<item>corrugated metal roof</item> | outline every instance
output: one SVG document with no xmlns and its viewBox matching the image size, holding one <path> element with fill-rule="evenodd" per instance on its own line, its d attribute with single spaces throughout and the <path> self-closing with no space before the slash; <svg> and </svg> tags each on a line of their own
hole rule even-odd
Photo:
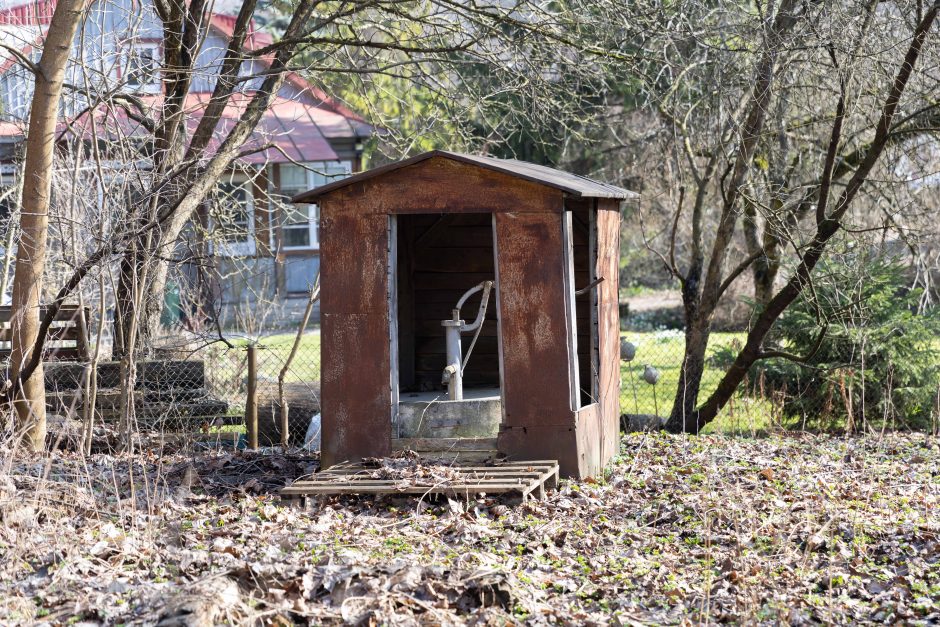
<svg viewBox="0 0 940 627">
<path fill-rule="evenodd" d="M 249 138 L 241 146 L 243 154 L 237 161 L 252 164 L 332 161 L 340 158 L 319 129 L 321 110 L 318 106 L 286 100 L 276 95 Z M 93 111 L 87 111 L 75 119 L 59 122 L 57 133 L 91 138 L 94 125 L 98 137 L 118 139 L 132 137 L 148 137 L 148 131 L 137 121 L 129 117 L 124 109 L 102 104 Z M 253 94 L 233 94 L 224 110 L 207 147 L 207 152 L 210 156 L 217 151 L 223 139 L 240 118 L 251 99 Z M 184 103 L 187 129 L 194 132 L 208 105 L 210 94 L 189 93 Z M 161 115 L 163 95 L 139 98 L 149 108 L 154 119 Z M 17 124 L 0 122 L 0 136 L 23 136 L 22 130 Z M 331 120 L 335 114 L 327 112 L 327 119 Z"/>
<path fill-rule="evenodd" d="M 372 169 L 295 196 L 292 201 L 304 203 L 311 202 L 335 190 L 360 182 L 388 174 L 405 167 L 436 157 L 472 164 L 561 190 L 576 197 L 591 198 L 629 199 L 639 197 L 636 193 L 582 176 L 547 167 L 513 159 L 502 159 L 447 151 L 435 150 L 408 159 Z"/>
</svg>

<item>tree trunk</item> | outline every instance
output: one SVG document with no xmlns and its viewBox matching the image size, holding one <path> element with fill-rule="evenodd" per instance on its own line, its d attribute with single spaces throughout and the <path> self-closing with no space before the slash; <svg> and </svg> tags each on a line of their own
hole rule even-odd
<svg viewBox="0 0 940 627">
<path fill-rule="evenodd" d="M 115 304 L 113 359 L 121 359 L 127 355 L 127 343 L 132 327 L 136 329 L 136 346 L 146 354 L 152 349 L 154 340 L 159 333 L 159 325 L 164 302 L 166 284 L 170 266 L 170 258 L 186 223 L 183 217 L 188 220 L 195 208 L 180 211 L 164 224 L 161 230 L 150 233 L 150 237 L 141 237 L 137 246 L 129 247 L 121 260 Z M 143 275 L 148 277 L 146 285 L 140 287 L 141 292 L 138 302 L 135 284 Z M 202 198 L 207 194 L 207 190 L 198 193 Z M 193 206 L 199 206 L 197 201 Z"/>
<path fill-rule="evenodd" d="M 685 348 L 682 366 L 680 371 L 678 386 L 670 416 L 666 424 L 666 429 L 672 432 L 686 432 L 695 433 L 697 421 L 697 406 L 701 382 L 705 367 L 705 357 L 709 335 L 709 331 L 707 325 L 696 324 L 687 326 L 685 334 Z"/>
<path fill-rule="evenodd" d="M 37 69 L 34 73 L 35 89 L 31 106 L 26 147 L 20 233 L 13 283 L 11 329 L 12 339 L 11 378 L 14 382 L 13 398 L 19 428 L 24 434 L 24 444 L 33 451 L 44 448 L 46 427 L 44 382 L 41 363 L 24 381 L 19 382 L 19 374 L 29 360 L 39 334 L 40 301 L 45 264 L 52 171 L 55 146 L 55 131 L 63 81 L 74 38 L 85 4 L 83 0 L 60 0 L 53 13 Z"/>
<path fill-rule="evenodd" d="M 120 263 L 115 298 L 112 359 L 119 360 L 127 357 L 132 343 L 144 351 L 145 356 L 152 347 L 152 340 L 159 331 L 158 327 L 162 305 L 163 288 L 165 280 L 157 286 L 159 276 L 155 279 L 154 266 L 168 263 L 164 261 L 155 261 L 148 253 L 148 245 L 145 237 L 141 237 L 135 246 L 131 246 L 124 254 Z M 144 275 L 149 277 L 146 285 L 138 285 Z"/>
<path fill-rule="evenodd" d="M 912 74 L 929 31 L 940 12 L 940 3 L 932 6 L 924 15 L 915 29 L 912 40 L 884 103 L 872 143 L 842 193 L 831 214 L 827 213 L 829 185 L 836 173 L 830 171 L 822 179 L 817 207 L 817 226 L 815 234 L 793 275 L 757 316 L 748 333 L 745 344 L 715 390 L 699 409 L 695 425 L 695 432 L 712 420 L 731 398 L 754 363 L 773 354 L 765 352 L 762 347 L 765 338 L 777 320 L 810 283 L 813 270 L 824 254 L 830 241 L 842 228 L 842 220 L 874 166 L 880 159 L 889 140 L 897 108 Z M 830 147 L 830 155 L 834 155 L 840 138 L 841 114 L 837 112 Z M 839 109 L 844 112 L 844 94 Z"/>
<path fill-rule="evenodd" d="M 686 341 L 680 380 L 670 417 L 665 426 L 669 431 L 698 433 L 700 421 L 699 413 L 696 409 L 703 373 L 712 317 L 724 290 L 724 268 L 739 220 L 739 204 L 754 154 L 765 125 L 768 105 L 771 99 L 778 58 L 782 50 L 783 37 L 805 16 L 796 0 L 783 0 L 767 28 L 768 37 L 755 72 L 755 82 L 743 120 L 741 136 L 729 169 L 730 176 L 723 194 L 723 203 L 707 263 L 701 252 L 701 230 L 700 204 L 704 198 L 702 191 L 707 180 L 699 181 L 700 191 L 693 219 L 693 231 L 700 234 L 693 237 L 693 257 L 688 271 L 682 282 L 682 294 L 685 313 Z"/>
</svg>

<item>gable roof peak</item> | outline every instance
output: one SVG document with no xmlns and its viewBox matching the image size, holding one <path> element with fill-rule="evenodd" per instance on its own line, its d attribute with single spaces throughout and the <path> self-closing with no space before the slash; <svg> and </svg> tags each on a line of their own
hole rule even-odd
<svg viewBox="0 0 940 627">
<path fill-rule="evenodd" d="M 518 178 L 557 189 L 577 198 L 595 198 L 628 199 L 639 197 L 636 193 L 619 187 L 553 168 L 514 159 L 507 159 L 441 150 L 432 150 L 410 158 L 368 170 L 295 196 L 292 201 L 298 203 L 314 202 L 321 197 L 341 188 L 360 182 L 388 175 L 400 169 L 435 158 L 446 159 L 500 172 Z"/>
</svg>

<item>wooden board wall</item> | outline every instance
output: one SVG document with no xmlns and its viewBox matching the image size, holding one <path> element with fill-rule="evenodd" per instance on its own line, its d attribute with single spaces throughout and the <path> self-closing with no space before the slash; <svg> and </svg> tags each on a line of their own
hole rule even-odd
<svg viewBox="0 0 940 627">
<path fill-rule="evenodd" d="M 601 444 L 602 448 L 601 463 L 605 464 L 619 452 L 619 407 L 620 385 L 619 336 L 619 288 L 620 228 L 620 202 L 615 200 L 599 200 L 597 215 L 597 249 L 596 274 L 606 279 L 598 287 L 599 364 L 601 419 Z"/>
<path fill-rule="evenodd" d="M 398 215 L 399 381 L 401 392 L 438 390 L 445 391 L 440 379 L 446 360 L 444 332 L 441 321 L 452 316 L 451 311 L 464 292 L 484 280 L 495 279 L 492 214 Z M 471 355 L 464 377 L 464 388 L 499 387 L 499 368 L 496 297 L 492 293 L 483 329 Z M 481 295 L 474 295 L 462 308 L 462 317 L 471 323 L 479 309 Z M 469 347 L 473 334 L 466 333 L 463 340 L 464 351 Z"/>
</svg>

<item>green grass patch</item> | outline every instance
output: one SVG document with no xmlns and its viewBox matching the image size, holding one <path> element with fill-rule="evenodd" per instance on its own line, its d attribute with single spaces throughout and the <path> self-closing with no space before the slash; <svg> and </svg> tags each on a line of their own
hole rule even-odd
<svg viewBox="0 0 940 627">
<path fill-rule="evenodd" d="M 677 391 L 685 341 L 682 331 L 666 330 L 653 332 L 622 332 L 621 336 L 637 346 L 636 358 L 631 362 L 621 362 L 621 382 L 620 405 L 622 413 L 669 415 Z M 704 432 L 741 433 L 754 434 L 768 430 L 772 423 L 772 408 L 768 400 L 736 395 L 733 400 L 707 428 Z M 723 370 L 708 366 L 709 359 L 717 350 L 743 341 L 744 333 L 713 333 L 710 337 L 706 358 L 706 367 L 699 396 L 700 401 L 706 399 L 716 388 L 723 374 Z M 657 386 L 649 385 L 641 378 L 646 364 L 656 368 L 661 373 Z"/>
<path fill-rule="evenodd" d="M 652 332 L 622 332 L 621 336 L 637 345 L 637 353 L 633 362 L 621 362 L 621 378 L 620 407 L 622 413 L 656 414 L 664 416 L 669 414 L 677 390 L 684 346 L 684 337 L 681 331 L 668 330 Z M 768 400 L 737 395 L 715 421 L 706 427 L 706 432 L 754 434 L 768 430 L 772 425 L 772 407 Z M 289 382 L 320 381 L 320 346 L 321 338 L 319 329 L 311 329 L 305 333 L 285 380 Z M 257 342 L 259 375 L 265 379 L 276 380 L 289 354 L 296 334 L 288 332 L 263 337 Z M 744 333 L 713 333 L 710 338 L 706 361 L 718 350 L 743 341 Z M 716 387 L 723 373 L 721 369 L 707 366 L 703 378 L 699 400 L 704 400 Z M 641 380 L 646 363 L 660 371 L 660 382 L 654 387 Z"/>
<path fill-rule="evenodd" d="M 285 377 L 286 382 L 308 382 L 320 380 L 320 350 L 321 338 L 319 328 L 307 330 L 302 337 L 296 354 Z M 257 357 L 259 377 L 276 380 L 284 366 L 296 338 L 296 332 L 289 332 L 262 337 L 257 342 Z M 249 340 L 242 340 L 241 344 L 247 344 Z"/>
</svg>

